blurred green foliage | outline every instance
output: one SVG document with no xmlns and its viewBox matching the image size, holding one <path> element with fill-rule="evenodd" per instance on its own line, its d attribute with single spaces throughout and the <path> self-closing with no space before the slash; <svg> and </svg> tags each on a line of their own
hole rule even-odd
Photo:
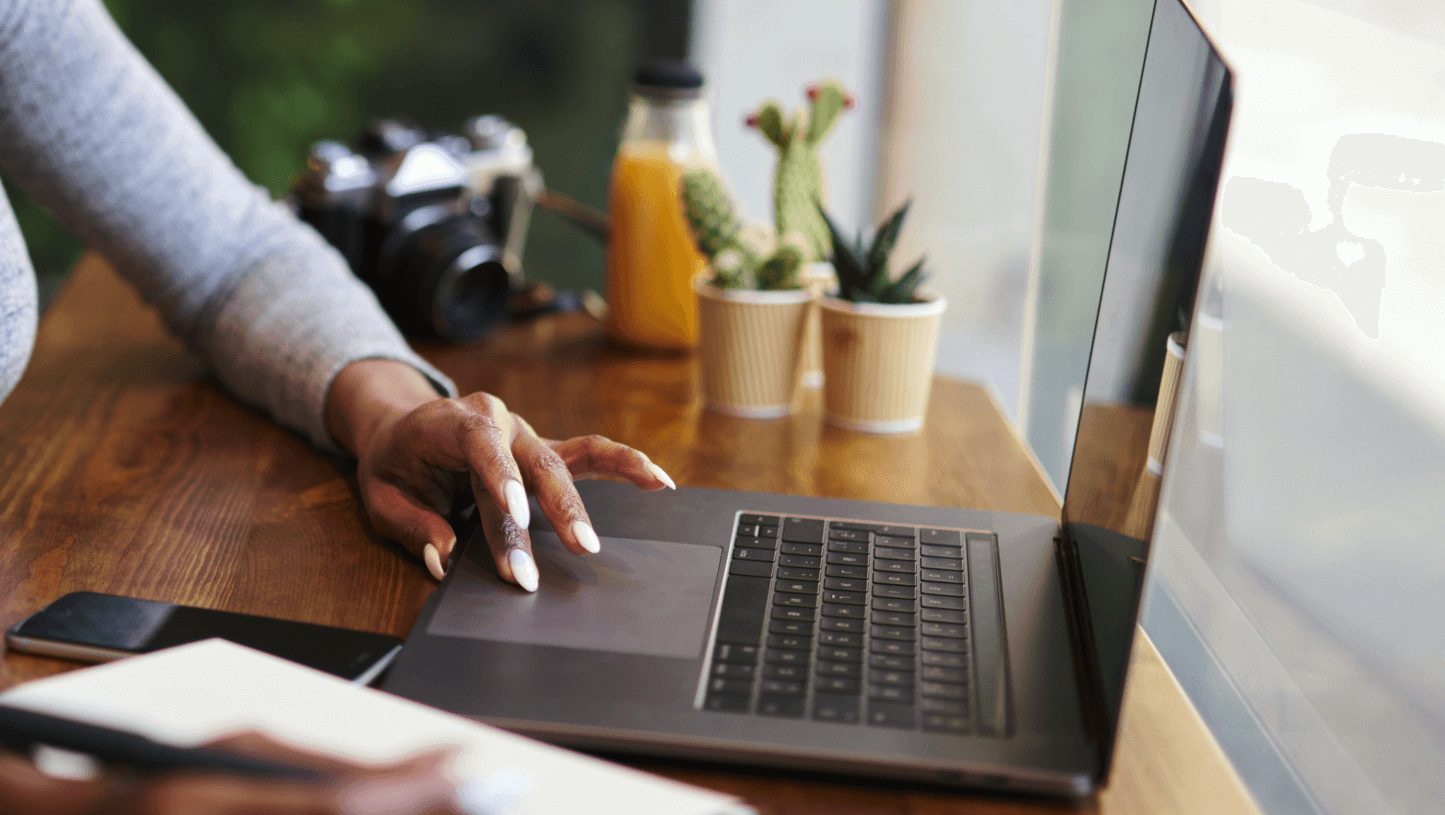
<svg viewBox="0 0 1445 815">
<path fill-rule="evenodd" d="M 116 21 L 245 174 L 277 195 L 285 193 L 311 142 L 326 137 L 352 142 L 372 117 L 405 114 L 425 126 L 457 130 L 466 116 L 499 113 L 525 129 L 548 185 L 600 208 L 605 205 L 607 177 L 625 107 L 627 84 L 637 65 L 647 57 L 684 55 L 690 3 L 684 0 L 233 0 L 218 2 L 178 2 L 174 0 L 105 0 Z M 524 260 L 527 275 L 566 288 L 601 287 L 602 251 L 597 242 L 546 212 L 534 219 Z M 12 200 L 43 283 L 72 266 L 79 246 L 46 213 L 11 188 Z"/>
</svg>

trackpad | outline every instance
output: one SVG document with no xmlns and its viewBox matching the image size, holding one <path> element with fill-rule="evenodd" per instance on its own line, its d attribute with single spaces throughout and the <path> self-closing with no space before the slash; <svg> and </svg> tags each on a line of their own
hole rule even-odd
<svg viewBox="0 0 1445 815">
<path fill-rule="evenodd" d="M 580 556 L 567 552 L 554 532 L 533 532 L 531 536 L 540 574 L 540 589 L 531 595 L 499 579 L 480 531 L 473 538 L 427 630 L 428 634 L 668 657 L 698 658 L 704 645 L 721 550 L 710 546 L 602 537 L 600 554 Z"/>
</svg>

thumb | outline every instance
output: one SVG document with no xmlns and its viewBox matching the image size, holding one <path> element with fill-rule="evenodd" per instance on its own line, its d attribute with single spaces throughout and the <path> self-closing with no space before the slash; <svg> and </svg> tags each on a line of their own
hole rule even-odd
<svg viewBox="0 0 1445 815">
<path fill-rule="evenodd" d="M 441 580 L 445 574 L 444 566 L 455 548 L 456 536 L 449 522 L 433 509 L 393 484 L 379 483 L 371 491 L 367 502 L 369 516 L 373 526 L 382 537 L 398 542 L 410 552 L 424 561 L 427 569 L 436 579 Z"/>
</svg>

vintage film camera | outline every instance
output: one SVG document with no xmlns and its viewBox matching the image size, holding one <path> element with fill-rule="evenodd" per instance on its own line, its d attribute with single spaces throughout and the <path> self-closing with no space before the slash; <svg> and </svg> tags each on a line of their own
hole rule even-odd
<svg viewBox="0 0 1445 815">
<path fill-rule="evenodd" d="M 307 167 L 292 186 L 299 215 L 342 253 L 357 276 L 371 287 L 398 327 L 409 336 L 462 343 L 477 339 L 508 318 L 508 296 L 522 287 L 521 256 L 533 205 L 544 188 L 524 132 L 498 116 L 479 116 L 466 121 L 462 135 L 428 132 L 408 122 L 394 119 L 376 121 L 362 136 L 355 150 L 334 141 L 319 141 L 310 148 Z"/>
</svg>

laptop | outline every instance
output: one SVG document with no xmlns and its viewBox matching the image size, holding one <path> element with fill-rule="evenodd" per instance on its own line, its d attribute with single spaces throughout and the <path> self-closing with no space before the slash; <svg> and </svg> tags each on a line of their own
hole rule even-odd
<svg viewBox="0 0 1445 815">
<path fill-rule="evenodd" d="M 1160 487 L 1146 450 L 1170 333 L 1185 328 L 1193 309 L 1232 103 L 1230 71 L 1180 0 L 1158 0 L 1152 20 L 1102 291 L 1062 517 L 700 489 L 650 494 L 613 481 L 578 484 L 602 543 L 601 554 L 579 558 L 565 551 L 539 511 L 530 530 L 542 578 L 538 593 L 525 595 L 498 578 L 485 543 L 474 535 L 424 609 L 383 687 L 401 696 L 567 746 L 1071 796 L 1085 795 L 1107 778 Z"/>
</svg>

